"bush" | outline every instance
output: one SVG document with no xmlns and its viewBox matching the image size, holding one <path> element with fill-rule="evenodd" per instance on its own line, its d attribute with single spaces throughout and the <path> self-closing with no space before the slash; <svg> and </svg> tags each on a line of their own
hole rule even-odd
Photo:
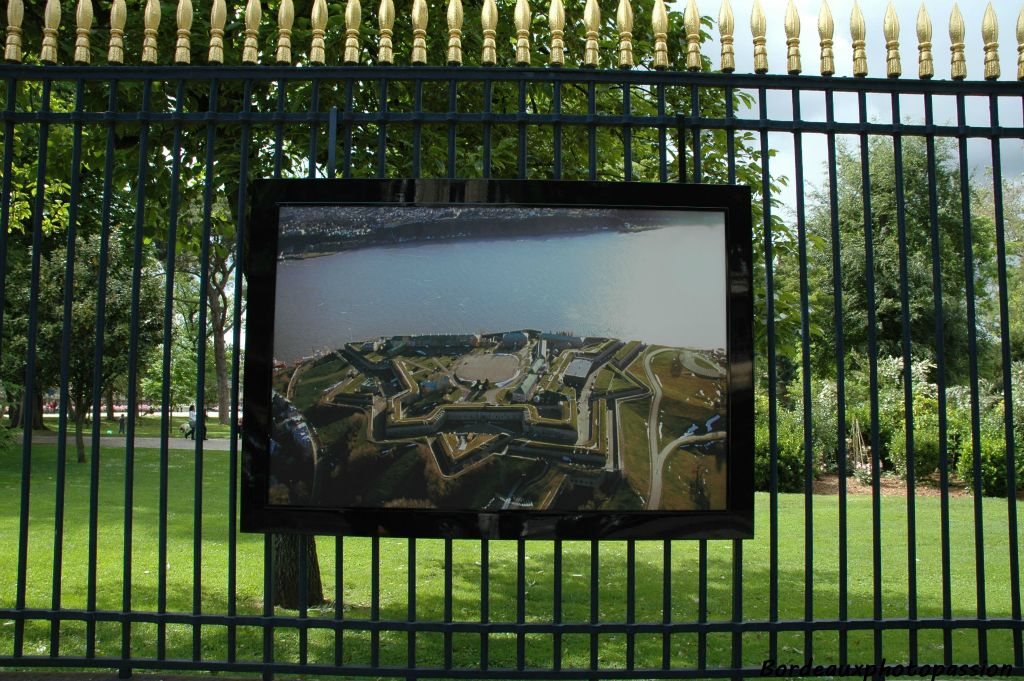
<svg viewBox="0 0 1024 681">
<path fill-rule="evenodd" d="M 803 442 L 803 428 L 801 415 L 797 412 L 786 409 L 780 405 L 777 412 L 777 452 L 778 492 L 798 492 L 803 490 L 804 463 Z M 755 489 L 759 491 L 769 491 L 771 480 L 771 465 L 769 415 L 768 411 L 769 401 L 765 394 L 757 394 L 755 398 L 755 466 L 754 475 Z"/>
<path fill-rule="evenodd" d="M 1007 455 L 1006 443 L 1001 429 L 991 427 L 987 421 L 983 424 L 980 448 L 981 462 L 981 493 L 985 496 L 1007 497 L 1007 477 L 1006 473 Z M 961 450 L 957 464 L 957 472 L 962 481 L 970 488 L 974 488 L 974 453 L 969 440 Z M 1019 451 L 1015 461 L 1015 485 L 1018 490 L 1024 485 L 1024 458 Z"/>
</svg>

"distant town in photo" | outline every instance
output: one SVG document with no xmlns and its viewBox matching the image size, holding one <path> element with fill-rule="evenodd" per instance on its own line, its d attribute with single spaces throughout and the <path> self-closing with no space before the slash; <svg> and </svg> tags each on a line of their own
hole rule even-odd
<svg viewBox="0 0 1024 681">
<path fill-rule="evenodd" d="M 462 232 L 433 244 L 416 237 L 397 245 L 380 243 L 372 229 L 358 229 L 364 214 L 350 215 L 342 227 L 360 240 L 349 249 L 342 238 L 325 251 L 322 240 L 310 239 L 308 225 L 296 228 L 305 246 L 283 239 L 279 268 L 272 395 L 273 434 L 270 445 L 270 504 L 314 507 L 436 509 L 455 511 L 549 510 L 560 511 L 724 510 L 727 506 L 728 392 L 724 331 L 724 276 L 712 286 L 701 269 L 650 275 L 628 270 L 622 256 L 658 257 L 668 243 L 684 249 L 696 227 L 658 223 L 677 216 L 648 216 L 641 222 L 604 213 L 601 223 L 614 228 L 567 234 L 533 227 L 496 240 Z M 531 311 L 546 322 L 563 321 L 561 326 L 485 328 L 508 317 L 529 317 Z M 689 279 L 706 310 L 671 309 L 686 290 L 670 290 Z M 700 324 L 721 327 L 708 337 L 693 336 L 699 345 L 669 344 Z M 365 333 L 364 327 L 392 328 L 403 323 L 428 328 L 422 333 Z M 524 254 L 542 252 L 567 270 L 553 272 L 548 262 L 530 264 Z M 405 223 L 437 224 L 438 214 L 402 215 Z M 464 281 L 501 281 L 493 290 L 469 290 Z M 485 267 L 506 259 L 523 263 L 519 271 Z M 530 223 L 530 216 L 511 211 L 515 226 Z M 457 327 L 453 333 L 437 330 L 447 317 Z M 622 283 L 605 266 L 619 262 Z M 463 332 L 473 317 L 481 321 L 475 332 Z M 615 296 L 637 301 L 627 310 Z M 675 313 L 684 323 L 663 320 Z M 558 215 L 541 217 L 549 226 Z"/>
</svg>

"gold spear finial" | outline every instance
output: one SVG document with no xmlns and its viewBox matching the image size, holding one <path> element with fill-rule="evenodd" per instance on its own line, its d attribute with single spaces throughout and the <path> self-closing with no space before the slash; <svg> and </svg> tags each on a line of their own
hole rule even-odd
<svg viewBox="0 0 1024 681">
<path fill-rule="evenodd" d="M 496 64 L 497 60 L 496 43 L 496 30 L 498 15 L 498 10 L 495 0 L 484 0 L 481 10 L 481 23 L 483 38 L 481 57 L 481 65 L 490 66 Z"/>
<path fill-rule="evenodd" d="M 634 16 L 632 8 L 629 0 L 619 0 L 616 15 L 616 21 L 619 33 L 618 60 L 618 64 L 619 68 L 628 69 L 634 65 L 632 35 Z"/>
<path fill-rule="evenodd" d="M 729 0 L 722 0 L 718 18 L 721 48 L 721 71 L 725 73 L 731 73 L 735 70 L 734 37 L 734 18 L 732 9 Z"/>
<path fill-rule="evenodd" d="M 449 31 L 449 36 L 447 62 L 450 65 L 462 65 L 462 54 L 461 37 L 464 18 L 463 8 L 461 0 L 449 0 L 447 11 L 447 20 Z"/>
<path fill-rule="evenodd" d="M 292 61 L 292 51 L 291 38 L 294 19 L 294 7 L 293 0 L 281 0 L 278 12 L 278 32 L 277 47 L 275 55 L 275 61 L 280 64 L 290 64 Z"/>
<path fill-rule="evenodd" d="M 856 77 L 865 77 L 868 73 L 867 57 L 865 45 L 866 31 L 866 27 L 863 15 L 858 3 L 854 0 L 850 21 L 850 25 L 853 53 L 853 75 Z"/>
<path fill-rule="evenodd" d="M 326 62 L 325 36 L 328 17 L 328 7 L 325 0 L 314 0 L 311 10 L 311 43 L 309 55 L 309 63 L 321 65 Z M 383 36 L 380 43 L 383 51 Z M 384 1 L 382 0 L 382 12 Z"/>
<path fill-rule="evenodd" d="M 684 13 L 684 26 L 686 33 L 687 54 L 686 55 L 686 69 L 692 71 L 699 71 L 702 66 L 700 47 L 700 15 L 696 4 L 696 0 L 688 0 Z"/>
<path fill-rule="evenodd" d="M 190 33 L 193 21 L 193 8 L 191 0 L 179 0 L 176 13 L 177 32 L 177 36 L 174 59 L 175 63 L 186 64 L 190 63 L 191 59 Z"/>
<path fill-rule="evenodd" d="M 586 37 L 584 55 L 584 66 L 591 68 L 597 67 L 599 63 L 599 49 L 598 42 L 600 22 L 600 9 L 596 0 L 586 0 L 584 11 L 584 22 L 586 29 Z"/>
<path fill-rule="evenodd" d="M 143 63 L 156 63 L 158 58 L 157 47 L 157 34 L 161 17 L 161 10 L 159 0 L 147 0 L 145 7 L 143 16 L 144 22 L 144 35 L 142 49 L 142 53 L 140 58 Z"/>
<path fill-rule="evenodd" d="M 345 14 L 346 36 L 343 57 L 343 64 L 358 64 L 360 60 L 360 37 L 361 15 L 361 5 L 359 0 L 348 0 L 346 5 Z"/>
<path fill-rule="evenodd" d="M 24 14 L 24 7 L 23 0 L 8 0 L 7 12 L 8 20 L 6 34 L 5 53 L 4 57 L 6 61 L 15 62 L 20 62 L 22 58 L 22 25 Z"/>
<path fill-rule="evenodd" d="M 119 64 L 123 63 L 124 57 L 124 29 L 127 13 L 125 0 L 113 0 L 110 12 L 110 35 L 109 39 L 107 61 L 111 64 Z"/>
<path fill-rule="evenodd" d="M 393 43 L 392 39 L 395 14 L 395 10 L 393 0 L 381 0 L 378 10 L 379 40 L 378 55 L 378 62 L 382 64 L 392 64 L 394 59 L 393 54 Z"/>
<path fill-rule="evenodd" d="M 262 12 L 260 0 L 248 0 L 246 6 L 244 17 L 245 27 L 244 33 L 245 37 L 242 55 L 242 63 L 256 64 L 258 60 L 258 42 L 259 26 L 262 16 Z"/>
<path fill-rule="evenodd" d="M 93 11 L 92 0 L 79 0 L 76 13 L 76 41 L 74 55 L 74 61 L 77 63 L 86 64 L 90 63 L 90 32 L 93 21 Z"/>
<path fill-rule="evenodd" d="M 966 78 L 966 60 L 964 50 L 965 27 L 962 15 L 956 2 L 954 2 L 949 21 L 949 28 L 951 59 L 951 78 L 955 80 L 961 80 Z"/>
<path fill-rule="evenodd" d="M 919 64 L 919 79 L 929 79 L 933 77 L 934 73 L 934 68 L 931 38 L 932 40 L 932 25 L 931 20 L 924 3 L 922 2 L 917 16 L 916 25 L 916 31 L 918 40 Z"/>
<path fill-rule="evenodd" d="M 561 0 L 551 0 L 548 13 L 549 28 L 551 35 L 551 39 L 549 59 L 549 66 L 558 67 L 564 65 L 564 33 L 565 17 L 564 6 Z M 657 3 L 664 0 L 655 0 L 655 12 L 657 12 Z M 655 52 L 657 55 L 657 47 L 655 47 Z"/>
<path fill-rule="evenodd" d="M 667 11 L 664 0 L 655 0 L 652 8 L 651 23 L 654 40 L 653 51 L 653 63 L 652 65 L 655 70 L 665 70 L 668 66 L 668 53 L 667 44 L 668 22 Z"/>
<path fill-rule="evenodd" d="M 413 40 L 411 54 L 411 63 L 415 65 L 427 64 L 426 37 L 426 32 L 428 24 L 428 11 L 426 0 L 413 0 L 412 11 Z"/>
<path fill-rule="evenodd" d="M 41 61 L 48 63 L 56 63 L 58 58 L 57 53 L 57 37 L 59 25 L 61 17 L 61 9 L 59 0 L 47 0 L 44 11 L 44 18 L 43 37 L 41 46 L 40 57 Z"/>
<path fill-rule="evenodd" d="M 1017 80 L 1024 80 L 1024 8 L 1023 6 L 1017 18 L 1016 31 L 1016 36 L 1018 44 L 1018 65 Z"/>
<path fill-rule="evenodd" d="M 787 72 L 793 75 L 799 74 L 802 70 L 799 44 L 800 42 L 800 19 L 795 5 L 793 0 L 789 0 L 785 14 L 784 25 L 787 38 Z"/>
<path fill-rule="evenodd" d="M 210 20 L 210 39 L 208 51 L 208 63 L 215 64 L 223 63 L 224 59 L 224 47 L 223 43 L 225 22 L 226 22 L 226 6 L 224 0 L 213 0 L 211 7 Z"/>
<path fill-rule="evenodd" d="M 519 65 L 529 65 L 531 61 L 530 50 L 530 28 L 532 19 L 530 6 L 528 0 L 516 0 L 514 11 L 514 21 L 516 28 L 516 63 Z"/>
<path fill-rule="evenodd" d="M 822 76 L 832 76 L 835 72 L 833 44 L 834 28 L 834 21 L 827 0 L 823 0 L 819 13 L 818 20 L 818 28 L 820 43 L 820 72 Z"/>
<path fill-rule="evenodd" d="M 898 78 L 902 73 L 901 61 L 899 49 L 899 39 L 900 27 L 899 20 L 892 2 L 892 0 L 890 0 L 885 13 L 883 23 L 883 32 L 886 42 L 887 58 L 886 56 L 887 68 L 887 76 L 891 78 Z"/>
<path fill-rule="evenodd" d="M 982 23 L 982 34 L 984 45 L 984 79 L 993 80 L 1000 78 L 1000 69 L 998 51 L 998 23 L 995 11 L 990 1 L 984 13 Z"/>
<path fill-rule="evenodd" d="M 768 66 L 766 44 L 766 19 L 761 5 L 760 0 L 754 0 L 751 16 L 750 25 L 753 37 L 754 53 L 754 69 L 755 73 L 763 74 L 768 71 Z"/>
</svg>

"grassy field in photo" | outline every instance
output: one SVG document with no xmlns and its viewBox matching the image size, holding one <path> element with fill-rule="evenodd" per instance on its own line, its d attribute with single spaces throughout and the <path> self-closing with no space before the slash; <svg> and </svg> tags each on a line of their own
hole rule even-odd
<svg viewBox="0 0 1024 681">
<path fill-rule="evenodd" d="M 194 452 L 171 451 L 168 461 L 167 610 L 179 613 L 225 613 L 228 605 L 228 458 L 225 452 L 207 452 L 201 463 L 202 520 L 201 603 L 193 603 L 193 517 L 196 464 Z M 626 621 L 627 544 L 618 540 L 600 543 L 597 575 L 591 573 L 590 542 L 563 542 L 562 613 L 563 622 L 589 622 L 592 588 L 598 590 L 598 616 L 602 623 Z M 99 465 L 97 582 L 96 601 L 99 610 L 122 610 L 125 460 L 122 450 L 103 449 Z M 159 452 L 143 448 L 135 454 L 131 608 L 155 612 L 158 586 Z M 51 608 L 56 474 L 55 446 L 45 445 L 33 449 L 29 515 L 26 607 Z M 317 546 L 328 604 L 309 612 L 310 619 L 333 618 L 338 595 L 346 621 L 369 621 L 375 601 L 371 589 L 371 539 L 346 537 L 339 553 L 332 537 L 318 537 Z M 87 601 L 89 548 L 89 464 L 67 463 L 61 596 L 63 608 L 84 609 Z M 797 493 L 778 497 L 779 619 L 803 620 L 805 603 L 805 498 Z M 888 496 L 881 499 L 882 617 L 908 617 L 907 509 L 904 497 Z M 813 611 L 816 618 L 838 617 L 838 495 L 813 497 Z M 848 618 L 869 619 L 873 616 L 872 499 L 868 494 L 848 497 Z M 954 618 L 977 616 L 973 499 L 950 498 L 951 607 Z M 919 618 L 942 617 L 940 497 L 917 497 L 917 609 Z M 988 497 L 983 502 L 986 615 L 989 619 L 1011 617 L 1006 501 Z M 770 534 L 769 495 L 756 495 L 756 538 L 743 542 L 743 621 L 766 621 L 769 617 Z M 0 544 L 9 550 L 0 566 L 0 608 L 14 608 L 16 600 L 21 451 L 7 451 L 0 475 Z M 525 622 L 552 622 L 554 609 L 553 542 L 525 541 Z M 380 539 L 380 619 L 408 621 L 408 540 Z M 452 616 L 455 622 L 480 622 L 480 541 L 455 540 L 452 555 Z M 444 541 L 416 541 L 416 620 L 444 621 Z M 635 621 L 661 623 L 664 578 L 661 542 L 636 542 Z M 490 542 L 489 621 L 516 622 L 516 541 Z M 698 621 L 698 541 L 672 542 L 671 621 Z M 236 609 L 240 615 L 262 613 L 264 536 L 244 534 L 238 536 Z M 710 541 L 707 545 L 708 620 L 732 619 L 732 542 Z M 562 668 L 587 668 L 590 664 L 590 636 L 568 633 L 562 637 Z M 450 641 L 454 666 L 477 667 L 480 662 L 480 634 L 454 633 Z M 343 636 L 343 662 L 355 665 L 369 665 L 372 639 L 367 631 L 348 630 Z M 602 633 L 598 638 L 599 665 L 604 669 L 626 665 L 626 636 Z M 421 632 L 416 635 L 417 664 L 436 667 L 444 658 L 444 634 Z M 407 633 L 383 631 L 380 635 L 380 664 L 404 665 L 407 658 Z M 488 663 L 492 668 L 516 665 L 516 635 L 490 634 Z M 335 641 L 331 630 L 308 630 L 309 663 L 334 663 Z M 240 662 L 262 660 L 262 629 L 239 626 L 235 654 Z M 697 665 L 698 635 L 677 633 L 670 641 L 673 667 Z M 526 664 L 551 666 L 554 641 L 549 633 L 525 636 Z M 194 632 L 188 624 L 167 625 L 167 656 L 190 659 Z M 635 666 L 661 666 L 662 635 L 637 633 Z M 61 655 L 86 655 L 84 622 L 64 622 L 60 629 Z M 201 653 L 206 660 L 226 658 L 227 627 L 203 626 Z M 25 628 L 25 655 L 49 655 L 50 626 L 33 620 Z M 156 655 L 156 624 L 133 624 L 131 656 L 150 657 Z M 274 630 L 275 660 L 299 660 L 299 632 L 282 626 Z M 953 629 L 953 660 L 970 664 L 978 661 L 977 633 Z M 743 665 L 759 667 L 768 654 L 768 633 L 743 635 Z M 98 623 L 96 656 L 120 655 L 120 624 Z M 884 654 L 890 663 L 906 662 L 910 656 L 906 631 L 883 632 Z M 708 666 L 728 665 L 731 655 L 731 633 L 708 634 Z M 871 630 L 849 634 L 849 662 L 871 662 L 874 654 Z M 820 631 L 812 636 L 815 662 L 837 662 L 838 634 Z M 805 638 L 800 631 L 779 633 L 780 661 L 801 662 Z M 1012 662 L 1012 642 L 1007 631 L 989 631 L 989 662 Z M 922 631 L 918 638 L 920 662 L 942 661 L 942 632 Z M 13 655 L 14 622 L 1 620 L 0 657 Z M 343 577 L 339 594 L 334 579 L 337 555 L 342 555 Z"/>
</svg>

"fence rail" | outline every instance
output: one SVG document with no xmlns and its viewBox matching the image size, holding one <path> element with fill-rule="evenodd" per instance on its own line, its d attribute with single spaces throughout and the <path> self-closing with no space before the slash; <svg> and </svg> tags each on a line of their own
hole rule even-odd
<svg viewBox="0 0 1024 681">
<path fill-rule="evenodd" d="M 650 13 L 650 64 L 637 64 L 634 53 L 634 13 L 629 0 L 619 0 L 615 14 L 615 65 L 622 70 L 640 66 L 656 70 L 668 69 L 669 21 L 664 0 L 654 0 Z M 702 18 L 696 0 L 688 0 L 683 19 L 684 69 L 699 72 L 707 67 L 701 52 Z M 277 64 L 298 64 L 293 54 L 292 38 L 295 15 L 292 0 L 278 2 L 277 30 L 272 49 L 264 51 Z M 999 26 L 991 1 L 986 7 L 980 29 L 983 42 L 983 79 L 992 81 L 1001 77 L 998 48 Z M 71 60 L 76 64 L 91 64 L 94 13 L 92 0 L 79 0 L 75 14 L 75 38 Z M 355 65 L 361 61 L 362 8 L 359 0 L 345 0 L 342 65 Z M 260 33 L 263 14 L 261 0 L 248 0 L 242 13 L 244 39 L 240 58 L 243 64 L 260 64 Z M 60 61 L 58 40 L 62 15 L 60 0 L 46 0 L 38 61 L 49 65 Z M 581 66 L 592 68 L 601 65 L 599 38 L 604 26 L 597 0 L 586 0 L 582 16 L 586 34 Z M 900 23 L 894 5 L 889 1 L 882 27 L 886 57 L 886 77 L 897 78 L 904 75 L 900 49 Z M 963 81 L 967 76 L 964 19 L 955 1 L 949 17 L 950 78 Z M 327 64 L 326 43 L 328 15 L 327 0 L 313 0 L 310 18 L 309 66 Z M 515 65 L 531 65 L 531 42 L 534 19 L 528 0 L 516 0 L 513 17 L 515 26 Z M 143 41 L 138 61 L 142 64 L 160 63 L 158 35 L 161 21 L 160 0 L 147 0 L 143 13 Z M 565 9 L 561 0 L 551 0 L 548 13 L 548 66 L 565 66 Z M 823 0 L 817 21 L 820 44 L 819 72 L 823 77 L 836 74 L 834 44 L 835 23 L 828 3 Z M 428 6 L 426 0 L 413 0 L 411 11 L 412 42 L 408 58 L 411 65 L 427 65 Z M 927 80 L 935 75 L 930 16 L 923 2 L 916 17 L 918 77 Z M 394 65 L 394 0 L 382 0 L 377 13 L 378 28 L 376 62 L 380 65 Z M 499 14 L 495 0 L 484 0 L 481 11 L 482 46 L 478 64 L 492 67 L 499 62 L 496 39 Z M 124 0 L 114 0 L 110 8 L 107 64 L 124 64 L 127 9 Z M 784 15 L 787 52 L 785 72 L 793 76 L 803 71 L 800 48 L 801 19 L 793 0 L 788 1 Z M 224 0 L 214 0 L 210 8 L 207 64 L 225 63 L 224 40 L 228 12 Z M 192 63 L 192 0 L 178 0 L 173 64 Z M 735 72 L 735 21 L 729 0 L 723 0 L 718 17 L 721 73 Z M 868 76 L 866 25 L 858 4 L 854 2 L 849 22 L 854 77 Z M 446 52 L 448 67 L 463 64 L 462 41 L 464 14 L 461 0 L 449 0 L 446 14 L 448 33 Z M 9 62 L 22 62 L 24 0 L 9 0 L 4 59 Z M 753 72 L 768 73 L 766 19 L 760 0 L 754 1 L 749 25 L 754 48 Z M 1018 54 L 1016 79 L 1024 81 L 1024 7 L 1015 22 Z"/>
<path fill-rule="evenodd" d="M 485 0 L 469 14 L 454 0 L 442 10 L 417 0 L 400 15 L 389 0 L 371 17 L 353 0 L 333 23 L 326 0 L 299 5 L 281 0 L 273 27 L 256 0 L 235 8 L 214 0 L 206 18 L 181 0 L 170 26 L 153 0 L 140 11 L 113 0 L 107 44 L 99 46 L 91 1 L 78 3 L 72 40 L 56 0 L 49 0 L 29 34 L 22 0 L 9 0 L 5 60 L 0 70 L 0 281 L 0 396 L 21 437 L 0 452 L 0 545 L 17 548 L 17 560 L 0 563 L 0 666 L 199 670 L 395 678 L 728 678 L 760 676 L 764 660 L 804 664 L 991 664 L 1024 675 L 1017 496 L 1022 483 L 1022 349 L 1017 346 L 1024 232 L 1024 103 L 1020 84 L 1000 74 L 996 14 L 990 5 L 981 21 L 983 80 L 966 80 L 965 25 L 955 4 L 949 20 L 951 82 L 935 76 L 931 22 L 924 7 L 916 18 L 918 79 L 903 78 L 898 19 L 891 5 L 883 21 L 885 78 L 868 77 L 867 25 L 853 4 L 849 54 L 836 54 L 833 18 L 826 2 L 818 15 L 820 76 L 803 75 L 799 17 L 792 1 L 780 14 L 787 38 L 784 74 L 768 74 L 769 18 L 755 1 L 751 18 L 752 73 L 738 74 L 734 15 L 726 0 L 718 17 L 720 72 L 712 72 L 708 21 L 691 0 L 681 16 L 659 1 L 605 7 L 588 0 L 579 15 L 552 0 L 546 21 L 523 0 L 501 5 Z M 753 541 L 639 542 L 441 541 L 318 537 L 298 569 L 301 596 L 312 590 L 307 561 L 317 558 L 327 601 L 293 609 L 275 607 L 274 539 L 237 533 L 239 352 L 244 325 L 242 262 L 249 183 L 255 177 L 496 177 L 747 184 L 754 190 L 759 395 L 757 534 Z M 222 406 L 225 445 L 179 441 L 172 405 Z M 129 419 L 124 440 L 106 437 L 102 406 L 113 383 L 131 411 L 154 404 L 156 448 L 140 444 L 147 422 Z M 32 428 L 30 404 L 57 402 L 50 434 Z M 1024 11 L 1017 20 L 1017 80 L 1024 79 Z M 188 323 L 194 346 L 175 346 Z M 834 76 L 841 58 L 856 77 Z"/>
</svg>

